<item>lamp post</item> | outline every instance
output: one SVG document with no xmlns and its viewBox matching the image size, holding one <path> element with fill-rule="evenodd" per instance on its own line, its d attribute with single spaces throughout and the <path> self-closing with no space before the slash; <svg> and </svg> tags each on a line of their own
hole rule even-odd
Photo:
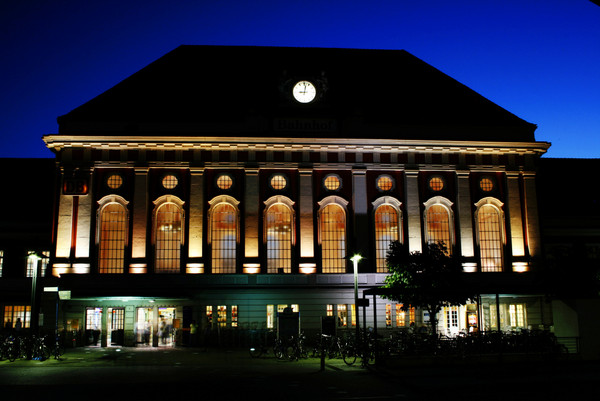
<svg viewBox="0 0 600 401">
<path fill-rule="evenodd" d="M 30 325 L 32 333 L 37 333 L 39 316 L 37 302 L 37 284 L 38 274 L 39 262 L 43 258 L 36 252 L 30 252 L 27 257 L 33 260 L 32 274 L 31 297 Z"/>
<path fill-rule="evenodd" d="M 353 263 L 354 285 L 354 298 L 356 326 L 356 337 L 357 343 L 359 340 L 360 331 L 359 324 L 358 300 L 358 263 L 362 258 L 361 254 L 356 254 L 351 257 Z"/>
</svg>

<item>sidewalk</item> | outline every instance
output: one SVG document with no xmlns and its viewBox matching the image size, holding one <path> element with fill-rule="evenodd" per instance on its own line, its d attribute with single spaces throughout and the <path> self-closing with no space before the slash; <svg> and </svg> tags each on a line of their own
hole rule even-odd
<svg viewBox="0 0 600 401">
<path fill-rule="evenodd" d="M 448 389 L 461 385 L 468 386 L 470 396 L 487 399 L 537 399 L 544 394 L 547 399 L 586 391 L 600 396 L 597 381 L 600 376 L 600 361 L 568 361 L 488 359 L 455 360 L 451 359 L 403 358 L 385 366 L 370 366 L 362 369 L 358 360 L 353 366 L 347 366 L 342 359 L 326 359 L 323 371 L 319 357 L 295 361 L 278 360 L 271 355 L 257 359 L 251 358 L 247 349 L 203 348 L 176 348 L 82 347 L 68 349 L 62 360 L 30 361 L 26 360 L 0 361 L 0 385 L 18 395 L 24 389 L 42 394 L 66 386 L 78 391 L 88 391 L 98 383 L 110 383 L 111 387 L 155 397 L 159 394 L 170 395 L 172 390 L 197 390 L 206 386 L 219 389 L 228 395 L 224 399 L 238 399 L 254 392 L 274 391 L 278 394 L 284 391 L 286 400 L 345 400 L 360 397 L 383 399 L 451 399 Z M 152 386 L 160 383 L 161 387 Z"/>
</svg>

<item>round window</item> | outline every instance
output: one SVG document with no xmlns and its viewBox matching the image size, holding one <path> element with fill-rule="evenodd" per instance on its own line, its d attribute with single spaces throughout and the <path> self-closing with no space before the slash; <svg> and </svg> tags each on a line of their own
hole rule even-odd
<svg viewBox="0 0 600 401">
<path fill-rule="evenodd" d="M 430 189 L 437 192 L 437 191 L 441 191 L 444 187 L 444 180 L 440 177 L 435 176 L 437 177 L 431 177 L 429 181 L 429 185 Z"/>
<path fill-rule="evenodd" d="M 109 176 L 108 177 L 106 181 L 107 186 L 112 189 L 117 189 L 121 187 L 123 183 L 123 181 L 122 177 L 118 174 L 113 174 Z"/>
<path fill-rule="evenodd" d="M 479 185 L 481 189 L 482 190 L 486 192 L 492 191 L 494 188 L 494 182 L 491 178 L 487 177 L 485 177 L 480 180 Z"/>
<path fill-rule="evenodd" d="M 273 189 L 277 190 L 281 190 L 285 188 L 287 185 L 287 180 L 285 176 L 281 174 L 277 174 L 272 177 L 270 181 L 270 185 Z"/>
<path fill-rule="evenodd" d="M 324 180 L 324 186 L 327 190 L 334 191 L 338 190 L 341 186 L 341 182 L 340 178 L 336 175 L 331 174 L 333 175 L 328 175 Z"/>
<path fill-rule="evenodd" d="M 387 175 L 382 175 L 377 178 L 376 184 L 377 188 L 381 191 L 388 191 L 392 189 L 394 184 L 393 178 L 391 176 Z"/>
<path fill-rule="evenodd" d="M 223 174 L 217 177 L 217 186 L 219 189 L 226 190 L 231 188 L 233 184 L 233 180 L 232 180 L 231 176 L 230 176 L 226 174 Z"/>
<path fill-rule="evenodd" d="M 178 180 L 176 176 L 172 175 L 165 175 L 162 180 L 162 184 L 165 189 L 171 189 L 175 188 L 178 184 Z"/>
</svg>

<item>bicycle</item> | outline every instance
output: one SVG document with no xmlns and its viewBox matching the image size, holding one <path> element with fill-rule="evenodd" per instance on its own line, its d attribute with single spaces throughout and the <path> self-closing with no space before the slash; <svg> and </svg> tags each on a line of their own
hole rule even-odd
<svg viewBox="0 0 600 401">
<path fill-rule="evenodd" d="M 43 361 L 51 357 L 51 351 L 47 344 L 48 340 L 47 336 L 34 336 L 32 341 L 31 358 L 34 360 L 38 360 Z"/>
<path fill-rule="evenodd" d="M 308 358 L 308 352 L 305 347 L 304 343 L 306 338 L 302 332 L 298 337 L 290 337 L 286 344 L 285 349 L 287 358 L 291 361 L 296 360 L 296 361 L 300 359 Z"/>
<path fill-rule="evenodd" d="M 249 352 L 251 358 L 258 358 L 262 356 L 264 354 L 268 353 L 268 349 L 270 348 L 264 345 L 258 345 L 254 347 L 250 347 Z"/>
<path fill-rule="evenodd" d="M 61 359 L 61 357 L 65 352 L 65 348 L 62 340 L 63 340 L 61 336 L 58 334 L 55 338 L 55 340 L 51 350 L 51 355 L 57 360 Z"/>
<path fill-rule="evenodd" d="M 3 359 L 6 359 L 13 363 L 19 356 L 19 350 L 18 345 L 17 338 L 12 335 L 8 335 L 2 342 L 2 346 L 1 353 Z"/>
</svg>

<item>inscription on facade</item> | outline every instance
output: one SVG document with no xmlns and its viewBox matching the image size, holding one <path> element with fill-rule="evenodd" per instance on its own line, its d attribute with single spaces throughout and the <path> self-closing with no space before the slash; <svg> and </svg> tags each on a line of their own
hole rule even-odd
<svg viewBox="0 0 600 401">
<path fill-rule="evenodd" d="M 302 119 L 298 118 L 286 119 L 274 119 L 274 131 L 301 132 L 337 132 L 337 125 L 335 120 L 331 119 Z"/>
</svg>

